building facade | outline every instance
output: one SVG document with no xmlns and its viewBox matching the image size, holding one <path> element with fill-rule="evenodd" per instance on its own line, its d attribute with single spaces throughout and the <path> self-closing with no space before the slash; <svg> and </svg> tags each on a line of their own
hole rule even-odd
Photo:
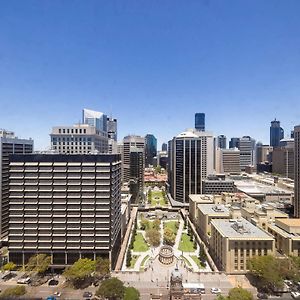
<svg viewBox="0 0 300 300">
<path fill-rule="evenodd" d="M 147 134 L 145 137 L 145 166 L 148 167 L 151 165 L 153 166 L 154 162 L 153 161 L 154 157 L 156 157 L 157 153 L 157 140 L 153 134 Z"/>
<path fill-rule="evenodd" d="M 255 140 L 253 139 L 249 136 L 243 136 L 243 137 L 239 139 L 240 160 L 240 164 L 242 172 L 243 171 L 245 171 L 246 167 L 255 165 L 256 164 L 255 157 Z"/>
<path fill-rule="evenodd" d="M 80 258 L 86 257 L 93 259 L 99 256 L 109 257 L 112 269 L 114 268 L 121 244 L 121 161 L 119 155 L 73 155 L 51 154 L 32 154 L 30 155 L 12 155 L 10 163 L 9 230 L 8 240 L 9 259 L 18 265 L 24 265 L 33 254 L 44 253 L 51 256 L 51 263 L 55 266 L 63 266 L 72 264 Z"/>
<path fill-rule="evenodd" d="M 169 142 L 169 155 L 168 180 L 170 194 L 175 201 L 183 203 L 189 203 L 189 194 L 200 194 L 202 190 L 202 180 L 206 178 L 208 174 L 213 174 L 213 138 L 212 134 L 205 132 L 191 130 L 184 132 L 173 138 L 173 140 Z"/>
<path fill-rule="evenodd" d="M 295 172 L 294 179 L 295 188 L 294 195 L 294 213 L 295 217 L 300 218 L 300 124 L 299 126 L 295 126 L 294 131 L 294 174 Z"/>
<path fill-rule="evenodd" d="M 205 113 L 196 113 L 195 116 L 195 129 L 199 131 L 205 131 Z"/>
<path fill-rule="evenodd" d="M 130 154 L 130 179 L 129 184 L 130 188 L 130 192 L 132 195 L 132 200 L 133 202 L 137 202 L 139 195 L 143 192 L 144 184 L 144 153 L 143 149 L 137 148 L 132 148 Z"/>
<path fill-rule="evenodd" d="M 227 139 L 225 135 L 219 135 L 217 138 L 217 147 L 221 149 L 226 149 L 227 147 Z"/>
<path fill-rule="evenodd" d="M 279 147 L 274 148 L 272 155 L 272 172 L 288 178 L 294 179 L 294 163 L 295 159 L 294 150 L 294 143 L 290 143 L 285 146 Z"/>
<path fill-rule="evenodd" d="M 1 202 L 0 209 L 0 231 L 1 241 L 8 234 L 9 212 L 9 156 L 12 154 L 28 154 L 33 152 L 33 140 L 29 139 L 20 139 L 16 137 L 13 132 L 8 131 L 1 129 L 0 132 L 0 198 Z"/>
<path fill-rule="evenodd" d="M 274 148 L 278 147 L 279 145 L 280 140 L 284 138 L 284 132 L 283 128 L 280 127 L 280 121 L 279 121 L 275 119 L 274 121 L 271 121 L 270 132 L 270 146 L 272 146 Z"/>
</svg>

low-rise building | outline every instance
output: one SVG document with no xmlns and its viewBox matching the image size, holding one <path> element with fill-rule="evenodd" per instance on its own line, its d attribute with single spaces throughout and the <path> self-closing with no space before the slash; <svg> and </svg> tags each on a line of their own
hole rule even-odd
<svg viewBox="0 0 300 300">
<path fill-rule="evenodd" d="M 275 246 L 278 251 L 287 255 L 291 255 L 300 256 L 300 219 L 292 219 L 287 218 L 283 219 L 276 219 L 274 224 L 268 226 L 268 232 L 274 236 L 275 240 Z"/>
<path fill-rule="evenodd" d="M 242 274 L 247 272 L 247 262 L 251 257 L 259 255 L 270 255 L 274 254 L 275 248 L 275 243 L 274 239 L 271 235 L 244 219 L 235 220 L 221 219 L 216 219 L 211 221 L 211 227 L 210 250 L 213 256 L 215 262 L 220 269 L 233 274 Z"/>
<path fill-rule="evenodd" d="M 220 194 L 223 192 L 231 192 L 231 193 L 235 192 L 235 187 L 234 182 L 233 180 L 217 178 L 210 179 L 210 178 L 202 181 L 202 194 Z"/>
<path fill-rule="evenodd" d="M 194 194 L 190 194 L 189 197 L 189 216 L 192 222 L 195 223 L 195 221 L 198 217 L 198 213 L 197 206 L 199 204 L 213 204 L 214 202 L 214 195 L 210 195 Z"/>
</svg>

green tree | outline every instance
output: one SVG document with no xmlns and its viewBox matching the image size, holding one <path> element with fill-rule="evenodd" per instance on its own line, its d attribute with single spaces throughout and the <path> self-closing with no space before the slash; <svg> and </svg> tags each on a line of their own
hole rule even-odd
<svg viewBox="0 0 300 300">
<path fill-rule="evenodd" d="M 139 300 L 140 298 L 140 294 L 138 290 L 133 287 L 129 287 L 125 288 L 124 300 Z"/>
<path fill-rule="evenodd" d="M 160 236 L 161 238 L 160 232 L 154 229 L 150 229 L 146 231 L 146 237 L 147 241 L 151 246 L 155 246 L 156 247 L 160 245 Z"/>
<path fill-rule="evenodd" d="M 217 300 L 253 300 L 253 298 L 252 293 L 240 287 L 236 287 L 238 288 L 232 288 L 229 292 L 228 296 L 226 296 L 218 295 Z"/>
<path fill-rule="evenodd" d="M 25 286 L 13 286 L 15 287 L 10 287 L 4 290 L 0 295 L 0 299 L 11 299 L 16 297 L 21 296 L 26 294 L 26 290 Z"/>
<path fill-rule="evenodd" d="M 152 224 L 152 228 L 156 230 L 159 230 L 160 228 L 161 221 L 159 219 L 155 219 Z"/>
<path fill-rule="evenodd" d="M 91 279 L 92 274 L 95 270 L 96 266 L 96 261 L 86 258 L 82 258 L 84 259 L 80 259 L 77 261 L 71 266 L 66 269 L 63 274 L 65 276 L 66 280 L 72 283 L 74 287 L 78 287 L 82 285 L 84 281 Z"/>
<path fill-rule="evenodd" d="M 142 218 L 140 222 L 140 229 L 142 230 L 146 230 L 150 228 L 150 224 L 149 220 L 148 220 L 144 218 Z"/>
<path fill-rule="evenodd" d="M 270 290 L 272 290 L 275 288 L 281 288 L 283 285 L 283 281 L 287 274 L 288 268 L 286 259 L 280 259 L 270 255 L 265 256 L 256 256 L 250 259 L 248 262 L 249 273 L 256 278 L 257 287 L 265 287 Z"/>
<path fill-rule="evenodd" d="M 101 277 L 104 277 L 109 275 L 110 273 L 110 262 L 108 258 L 106 258 L 98 257 L 96 260 L 96 266 L 95 270 L 97 275 Z"/>
<path fill-rule="evenodd" d="M 9 271 L 10 272 L 16 269 L 16 264 L 13 263 L 13 262 L 9 262 L 3 266 L 3 270 L 5 271 Z"/>
<path fill-rule="evenodd" d="M 49 255 L 43 254 L 39 254 L 31 256 L 28 262 L 25 267 L 25 270 L 28 272 L 32 272 L 37 273 L 40 275 L 44 273 L 48 270 L 49 266 L 51 263 L 51 258 Z"/>
<path fill-rule="evenodd" d="M 161 167 L 159 164 L 156 168 L 155 166 L 155 172 L 157 173 L 161 173 Z"/>
<path fill-rule="evenodd" d="M 130 249 L 128 249 L 126 257 L 126 267 L 129 267 L 131 265 L 131 261 L 132 257 Z"/>
<path fill-rule="evenodd" d="M 96 295 L 106 299 L 112 300 L 116 300 L 123 299 L 125 292 L 125 288 L 123 282 L 118 279 L 114 277 L 103 281 L 96 293 Z"/>
<path fill-rule="evenodd" d="M 175 244 L 176 235 L 174 234 L 173 230 L 167 227 L 164 230 L 164 234 L 163 239 L 164 237 L 164 243 L 168 245 L 172 245 L 171 246 Z"/>
</svg>

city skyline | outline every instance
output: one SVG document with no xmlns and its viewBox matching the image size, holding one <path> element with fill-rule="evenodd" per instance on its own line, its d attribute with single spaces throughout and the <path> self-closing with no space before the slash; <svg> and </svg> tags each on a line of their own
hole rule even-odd
<svg viewBox="0 0 300 300">
<path fill-rule="evenodd" d="M 0 97 L 3 108 L 0 113 L 1 127 L 13 131 L 21 138 L 34 138 L 36 150 L 43 150 L 50 147 L 50 133 L 53 126 L 73 124 L 81 119 L 80 112 L 84 107 L 104 112 L 118 120 L 119 141 L 128 134 L 145 135 L 150 132 L 157 137 L 159 146 L 187 128 L 194 128 L 194 114 L 199 111 L 206 113 L 206 128 L 217 136 L 224 133 L 228 139 L 248 135 L 265 144 L 269 143 L 269 123 L 277 117 L 288 136 L 291 130 L 300 121 L 299 80 L 300 54 L 299 50 L 300 22 L 298 15 L 300 3 L 296 1 L 282 2 L 268 2 L 254 1 L 247 3 L 235 1 L 229 6 L 224 3 L 215 1 L 192 1 L 187 5 L 178 1 L 160 3 L 116 2 L 102 3 L 91 1 L 87 3 L 77 2 L 70 7 L 68 2 L 53 1 L 49 2 L 26 1 L 26 3 L 8 2 L 2 4 L 0 15 L 0 36 L 2 41 L 0 51 Z"/>
</svg>

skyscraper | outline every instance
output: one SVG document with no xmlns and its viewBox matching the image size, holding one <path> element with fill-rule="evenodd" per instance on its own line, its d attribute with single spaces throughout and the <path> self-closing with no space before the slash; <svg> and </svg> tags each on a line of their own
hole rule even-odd
<svg viewBox="0 0 300 300">
<path fill-rule="evenodd" d="M 276 120 L 276 117 L 274 121 L 271 121 L 270 132 L 270 146 L 273 146 L 273 148 L 278 147 L 279 145 L 280 140 L 284 138 L 284 131 L 280 126 L 280 121 Z"/>
<path fill-rule="evenodd" d="M 243 137 L 239 139 L 240 160 L 240 162 L 241 170 L 244 171 L 247 166 L 254 165 L 256 164 L 255 159 L 255 140 L 250 137 L 251 136 L 243 136 Z"/>
<path fill-rule="evenodd" d="M 213 173 L 213 138 L 212 134 L 195 130 L 191 130 L 182 133 L 172 139 L 169 143 L 169 165 L 168 172 L 169 176 L 168 181 L 170 194 L 174 200 L 183 203 L 189 203 L 189 194 L 199 194 L 202 190 L 202 180 L 206 178 L 207 175 Z"/>
<path fill-rule="evenodd" d="M 44 253 L 51 256 L 51 260 L 54 265 L 69 265 L 84 257 L 95 259 L 99 256 L 110 258 L 112 268 L 114 268 L 121 245 L 121 164 L 120 155 L 75 155 L 53 154 L 31 154 L 27 155 L 13 155 L 10 162 L 9 231 L 8 241 L 9 259 L 18 265 L 24 265 L 33 254 Z"/>
<path fill-rule="evenodd" d="M 296 218 L 300 218 L 300 125 L 294 127 L 294 156 L 295 160 L 294 165 L 294 174 L 295 172 L 294 179 L 295 190 L 294 197 L 294 214 Z"/>
<path fill-rule="evenodd" d="M 118 153 L 117 146 L 117 119 L 109 117 L 107 117 L 107 125 L 108 143 L 108 153 L 113 154 L 111 153 L 115 154 Z"/>
<path fill-rule="evenodd" d="M 27 154 L 33 152 L 33 140 L 29 139 L 20 139 L 14 136 L 14 132 L 7 131 L 0 128 L 0 199 L 1 203 L 0 218 L 0 236 L 2 240 L 6 236 L 8 232 L 9 212 L 9 155 L 14 154 Z"/>
<path fill-rule="evenodd" d="M 205 113 L 196 113 L 195 116 L 195 129 L 201 131 L 205 131 Z"/>
<path fill-rule="evenodd" d="M 221 149 L 226 149 L 227 145 L 227 139 L 225 135 L 219 135 L 217 138 L 217 147 Z"/>
<path fill-rule="evenodd" d="M 106 132 L 107 134 L 107 117 L 104 113 L 87 109 L 83 109 L 82 114 L 82 122 L 91 126 L 93 126 L 100 131 Z"/>
<path fill-rule="evenodd" d="M 167 143 L 162 143 L 162 151 L 168 151 L 168 147 Z"/>
<path fill-rule="evenodd" d="M 151 165 L 153 165 L 153 159 L 157 154 L 157 140 L 153 134 L 147 134 L 145 137 L 145 166 L 147 167 Z"/>
<path fill-rule="evenodd" d="M 133 202 L 137 202 L 139 196 L 142 191 L 143 193 L 144 181 L 144 153 L 143 149 L 134 147 L 131 147 L 130 152 L 130 178 L 129 182 L 130 192 L 132 194 L 132 198 Z"/>
<path fill-rule="evenodd" d="M 239 142 L 240 138 L 234 137 L 229 141 L 229 146 L 230 150 L 232 148 L 239 148 Z"/>
</svg>

